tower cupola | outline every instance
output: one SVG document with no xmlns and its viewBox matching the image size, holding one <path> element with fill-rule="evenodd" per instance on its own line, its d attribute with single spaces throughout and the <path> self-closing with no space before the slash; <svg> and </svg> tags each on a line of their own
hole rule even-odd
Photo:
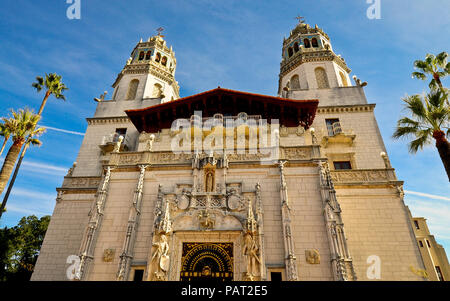
<svg viewBox="0 0 450 301">
<path fill-rule="evenodd" d="M 179 87 L 178 83 L 175 79 L 176 62 L 175 53 L 172 48 L 167 46 L 166 42 L 161 34 L 151 37 L 146 41 L 141 40 L 135 47 L 121 72 L 119 74 L 113 85 L 115 89 L 113 99 L 116 100 L 137 100 L 158 99 L 162 103 L 179 98 Z"/>
<path fill-rule="evenodd" d="M 283 39 L 282 56 L 282 60 L 280 66 L 279 85 L 278 94 L 283 95 L 286 91 L 297 90 L 319 89 L 351 86 L 349 75 L 351 71 L 346 64 L 345 60 L 341 56 L 334 53 L 329 36 L 320 28 L 316 25 L 312 27 L 304 22 L 300 16 L 298 25 L 290 32 L 289 37 Z"/>
</svg>

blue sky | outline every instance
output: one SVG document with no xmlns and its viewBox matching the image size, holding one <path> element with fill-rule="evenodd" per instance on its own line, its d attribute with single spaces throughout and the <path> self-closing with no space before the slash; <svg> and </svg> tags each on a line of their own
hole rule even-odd
<svg viewBox="0 0 450 301">
<path fill-rule="evenodd" d="M 0 225 L 14 226 L 23 215 L 35 214 L 39 216 L 52 213 L 56 195 L 55 188 L 62 184 L 63 177 L 76 158 L 87 125 L 85 118 L 93 115 L 96 103 L 92 99 L 106 90 L 112 95 L 111 85 L 139 39 L 154 35 L 156 28 L 163 26 L 166 41 L 173 46 L 177 59 L 176 77 L 181 87 L 181 96 L 187 96 L 220 86 L 226 88 L 276 96 L 282 40 L 296 24 L 295 17 L 300 13 L 312 27 L 316 23 L 328 33 L 336 53 L 344 57 L 353 74 L 368 82 L 365 92 L 369 102 L 377 104 L 375 112 L 390 158 L 399 179 L 405 181 L 406 203 L 414 215 L 426 217 L 430 228 L 438 241 L 450 251 L 450 186 L 436 149 L 432 145 L 415 155 L 408 154 L 405 141 L 394 141 L 391 136 L 402 110 L 400 98 L 408 94 L 421 93 L 427 89 L 426 83 L 411 78 L 413 60 L 424 58 L 426 53 L 436 53 L 449 50 L 450 18 L 450 2 L 446 0 L 381 0 L 381 19 L 369 20 L 365 14 L 369 5 L 365 0 L 267 1 L 245 0 L 229 1 L 209 0 L 193 1 L 81 0 L 81 20 L 70 20 L 65 16 L 68 5 L 65 0 L 3 0 L 0 5 L 0 115 L 5 116 L 10 108 L 16 109 L 27 106 L 38 110 L 43 94 L 38 94 L 30 87 L 36 76 L 52 72 L 59 73 L 70 90 L 66 92 L 67 102 L 50 99 L 44 111 L 42 123 L 49 129 L 42 138 L 43 146 L 28 151 Z M 448 88 L 448 79 L 443 82 Z"/>
</svg>

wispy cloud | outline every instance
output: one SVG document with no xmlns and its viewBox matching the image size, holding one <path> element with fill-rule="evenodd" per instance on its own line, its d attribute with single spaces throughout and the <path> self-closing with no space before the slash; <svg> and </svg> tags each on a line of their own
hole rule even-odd
<svg viewBox="0 0 450 301">
<path fill-rule="evenodd" d="M 450 197 L 441 196 L 432 194 L 425 193 L 413 191 L 405 190 L 404 192 L 407 194 L 415 195 L 424 197 L 428 198 L 441 200 L 450 201 Z"/>
<path fill-rule="evenodd" d="M 52 127 L 44 125 L 41 126 L 47 129 L 56 131 L 65 133 L 70 134 L 84 136 L 84 133 L 68 130 Z"/>
<path fill-rule="evenodd" d="M 25 161 L 21 164 L 24 168 L 24 169 L 38 173 L 42 173 L 58 175 L 63 175 L 67 172 L 68 168 L 57 166 L 51 164 L 38 162 L 29 161 Z"/>
</svg>

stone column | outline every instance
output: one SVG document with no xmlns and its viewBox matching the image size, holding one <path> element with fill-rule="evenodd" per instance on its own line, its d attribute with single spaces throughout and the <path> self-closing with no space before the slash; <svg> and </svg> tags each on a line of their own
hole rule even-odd
<svg viewBox="0 0 450 301">
<path fill-rule="evenodd" d="M 111 173 L 112 168 L 108 166 L 104 175 L 101 183 L 97 191 L 95 201 L 93 204 L 89 213 L 90 218 L 83 238 L 80 250 L 80 263 L 76 272 L 74 280 L 85 280 L 89 265 L 93 258 L 93 254 L 95 247 L 95 243 L 98 235 L 98 231 L 101 225 L 103 215 L 103 211 L 107 195 Z"/>
<path fill-rule="evenodd" d="M 280 183 L 281 213 L 283 229 L 283 233 L 285 253 L 285 260 L 287 279 L 289 281 L 297 281 L 298 277 L 297 266 L 295 254 L 294 243 L 291 231 L 291 216 L 288 197 L 287 184 L 285 179 L 284 170 L 284 166 L 288 161 L 280 161 L 278 164 L 280 172 Z"/>
<path fill-rule="evenodd" d="M 258 225 L 258 237 L 260 249 L 260 260 L 261 272 L 260 270 L 261 276 L 261 281 L 263 281 L 267 280 L 265 261 L 265 251 L 264 230 L 263 215 L 264 213 L 261 195 L 261 187 L 259 183 L 257 183 L 255 187 L 256 203 L 256 221 Z"/>
<path fill-rule="evenodd" d="M 330 247 L 331 261 L 334 279 L 336 280 L 343 281 L 356 280 L 352 259 L 350 255 L 344 230 L 344 224 L 341 217 L 341 209 L 336 194 L 327 162 L 318 162 L 319 167 L 321 195 L 323 204 L 323 209 L 328 239 Z"/>
<path fill-rule="evenodd" d="M 119 265 L 117 275 L 117 280 L 128 280 L 130 268 L 130 264 L 133 257 L 134 244 L 135 242 L 139 221 L 141 210 L 144 181 L 146 169 L 148 165 L 139 165 L 140 171 L 138 181 L 133 197 L 133 202 L 130 208 L 127 229 L 122 250 L 120 257 Z"/>
</svg>

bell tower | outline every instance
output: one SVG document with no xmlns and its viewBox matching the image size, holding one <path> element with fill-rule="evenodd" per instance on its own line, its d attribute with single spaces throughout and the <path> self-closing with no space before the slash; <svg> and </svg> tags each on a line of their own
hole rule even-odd
<svg viewBox="0 0 450 301">
<path fill-rule="evenodd" d="M 168 47 L 160 32 L 155 36 L 151 37 L 146 41 L 140 40 L 133 50 L 126 64 L 117 77 L 112 87 L 114 88 L 113 100 L 118 101 L 147 100 L 151 100 L 152 105 L 167 102 L 179 98 L 179 87 L 178 83 L 175 79 L 176 62 L 175 53 L 172 49 L 172 46 Z"/>
<path fill-rule="evenodd" d="M 349 74 L 351 71 L 346 64 L 344 58 L 334 53 L 328 35 L 315 25 L 314 29 L 304 22 L 302 17 L 296 17 L 300 21 L 297 25 L 290 33 L 289 37 L 283 39 L 282 58 L 280 66 L 278 95 L 284 97 L 289 97 L 289 91 L 322 89 L 351 86 Z"/>
</svg>

